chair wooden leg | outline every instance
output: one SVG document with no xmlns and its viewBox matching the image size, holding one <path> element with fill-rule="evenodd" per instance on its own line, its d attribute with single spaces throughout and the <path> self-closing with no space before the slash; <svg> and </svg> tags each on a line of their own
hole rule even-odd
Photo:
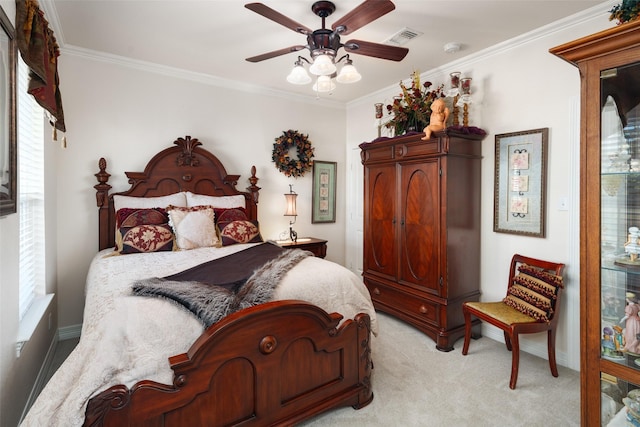
<svg viewBox="0 0 640 427">
<path fill-rule="evenodd" d="M 506 331 L 504 331 L 504 337 L 506 346 L 509 351 L 512 351 L 512 345 L 509 333 Z"/>
<path fill-rule="evenodd" d="M 558 372 L 556 363 L 555 352 L 555 330 L 551 328 L 548 332 L 548 356 L 551 372 L 554 377 L 558 377 Z"/>
<path fill-rule="evenodd" d="M 468 350 L 471 337 L 471 315 L 469 311 L 465 309 L 464 305 L 463 307 L 463 311 L 465 323 L 465 328 L 464 341 L 462 351 L 462 355 L 467 355 Z"/>
<path fill-rule="evenodd" d="M 512 365 L 510 382 L 509 386 L 511 389 L 515 389 L 517 380 L 519 365 L 519 339 L 518 334 L 513 334 L 510 340 L 512 347 Z"/>
</svg>

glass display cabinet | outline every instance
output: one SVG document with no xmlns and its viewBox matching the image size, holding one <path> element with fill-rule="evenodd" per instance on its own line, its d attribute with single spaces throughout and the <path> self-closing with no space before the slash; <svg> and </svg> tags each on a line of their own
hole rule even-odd
<svg viewBox="0 0 640 427">
<path fill-rule="evenodd" d="M 640 21 L 635 21 L 553 48 L 550 52 L 578 66 L 581 82 L 581 228 L 580 301 L 581 313 L 581 425 L 586 426 L 640 426 L 640 275 Z"/>
</svg>

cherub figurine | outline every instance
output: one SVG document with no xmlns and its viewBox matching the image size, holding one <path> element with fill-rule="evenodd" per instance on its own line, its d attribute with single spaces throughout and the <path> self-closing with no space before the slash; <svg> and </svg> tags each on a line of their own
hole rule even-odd
<svg viewBox="0 0 640 427">
<path fill-rule="evenodd" d="M 426 140 L 430 139 L 432 132 L 444 130 L 446 126 L 446 123 L 450 113 L 449 109 L 447 108 L 443 99 L 438 97 L 431 105 L 432 112 L 430 118 L 430 123 L 424 129 L 425 137 L 421 138 L 422 140 Z"/>
</svg>

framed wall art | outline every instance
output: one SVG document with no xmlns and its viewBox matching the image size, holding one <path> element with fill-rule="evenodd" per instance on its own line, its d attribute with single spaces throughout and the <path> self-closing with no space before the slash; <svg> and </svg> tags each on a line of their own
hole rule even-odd
<svg viewBox="0 0 640 427">
<path fill-rule="evenodd" d="M 2 8 L 0 8 L 0 25 L 2 29 L 0 33 L 0 216 L 16 213 L 17 197 L 17 124 L 16 95 L 17 47 L 14 29 L 9 19 Z"/>
<path fill-rule="evenodd" d="M 336 221 L 336 182 L 337 162 L 332 162 L 320 161 L 314 160 L 313 165 L 313 181 L 312 204 L 312 223 L 332 223 Z"/>
<path fill-rule="evenodd" d="M 510 233 L 535 237 L 545 237 L 545 223 L 546 175 L 546 162 L 548 138 L 548 128 L 542 128 L 531 130 L 495 135 L 494 217 L 494 232 Z"/>
</svg>

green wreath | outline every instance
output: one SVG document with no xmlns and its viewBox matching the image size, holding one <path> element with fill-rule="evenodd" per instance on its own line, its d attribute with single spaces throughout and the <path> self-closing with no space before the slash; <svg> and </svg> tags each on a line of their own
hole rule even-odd
<svg viewBox="0 0 640 427">
<path fill-rule="evenodd" d="M 310 170 L 313 164 L 312 158 L 314 157 L 314 149 L 308 139 L 308 135 L 301 134 L 297 131 L 291 130 L 283 131 L 283 134 L 275 139 L 273 146 L 272 159 L 279 171 L 283 172 L 288 177 L 292 176 L 295 177 L 303 176 L 306 171 Z M 288 151 L 295 146 L 297 153 L 297 158 L 291 158 Z"/>
</svg>

